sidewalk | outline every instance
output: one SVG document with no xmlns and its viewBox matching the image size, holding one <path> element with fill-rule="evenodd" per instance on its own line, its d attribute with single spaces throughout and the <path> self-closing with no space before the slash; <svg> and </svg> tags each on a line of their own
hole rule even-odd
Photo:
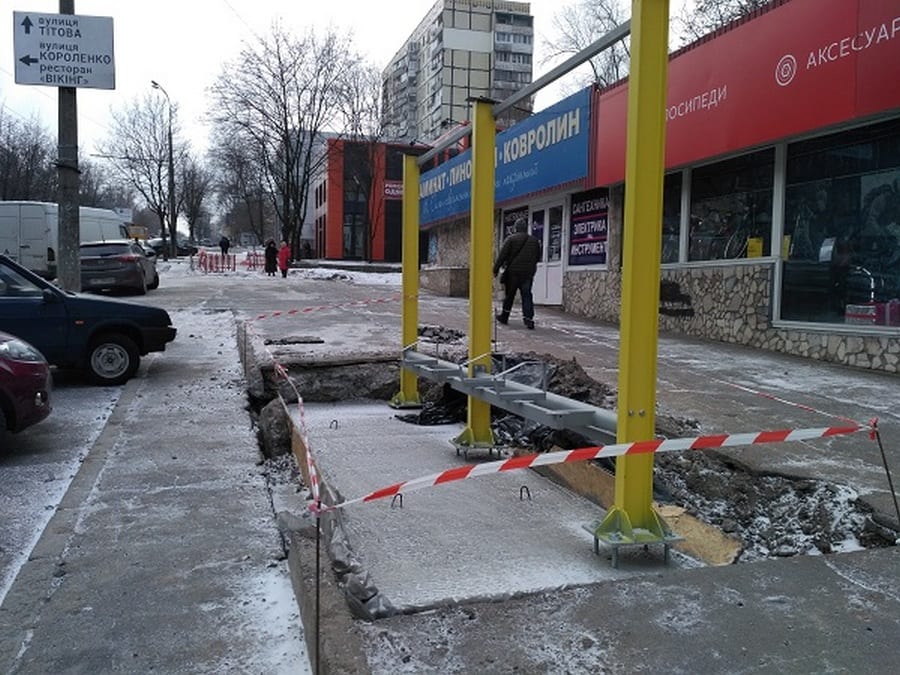
<svg viewBox="0 0 900 675">
<path fill-rule="evenodd" d="M 897 548 L 744 563 L 719 568 L 699 567 L 679 556 L 666 568 L 658 551 L 630 553 L 619 571 L 611 569 L 607 555 L 593 556 L 590 536 L 580 528 L 588 516 L 601 517 L 603 511 L 527 471 L 502 483 L 484 477 L 406 495 L 402 509 L 385 500 L 351 507 L 341 516 L 352 565 L 357 563 L 387 600 L 405 614 L 367 623 L 333 616 L 346 603 L 331 579 L 323 581 L 322 672 L 357 672 L 362 662 L 374 672 L 654 672 L 894 672 L 900 653 L 900 598 L 893 589 L 900 558 Z M 900 391 L 896 378 L 727 345 L 662 335 L 659 346 L 659 412 L 698 419 L 702 435 L 835 425 L 835 418 L 776 402 L 775 396 L 836 416 L 866 421 L 877 415 L 895 476 L 900 474 L 897 458 Z M 458 430 L 401 426 L 387 406 L 348 404 L 306 404 L 306 421 L 323 477 L 346 498 L 461 464 L 448 441 Z M 878 447 L 862 433 L 850 437 L 721 451 L 752 472 L 815 477 L 850 487 L 881 523 L 898 527 Z M 592 376 L 616 387 L 617 329 L 540 307 L 535 332 L 514 323 L 498 329 L 499 349 L 576 358 Z M 376 360 L 399 348 L 388 318 L 354 315 L 343 321 L 353 328 L 355 358 Z M 297 534 L 292 553 L 293 568 L 310 640 L 312 635 L 313 548 L 308 536 Z M 419 321 L 466 330 L 466 301 L 422 295 Z M 311 334 L 340 332 L 340 315 L 309 315 L 303 330 Z M 317 350 L 334 354 L 327 338 L 324 345 L 304 346 L 304 360 L 314 360 Z M 517 489 L 527 483 L 536 500 L 523 503 Z"/>
<path fill-rule="evenodd" d="M 215 331 L 188 315 L 173 313 L 180 336 L 163 354 L 148 358 L 141 375 L 128 383 L 104 430 L 81 467 L 59 507 L 5 599 L 0 614 L 0 672 L 11 673 L 301 673 L 308 669 L 296 604 L 290 586 L 261 468 L 256 465 L 255 440 L 247 421 L 245 393 L 234 338 L 219 347 L 217 334 L 234 334 L 232 315 L 211 316 Z"/>
</svg>

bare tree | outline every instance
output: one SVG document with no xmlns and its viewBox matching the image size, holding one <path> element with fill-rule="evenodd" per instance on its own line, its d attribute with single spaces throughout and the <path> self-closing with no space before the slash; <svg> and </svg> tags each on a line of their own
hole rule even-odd
<svg viewBox="0 0 900 675">
<path fill-rule="evenodd" d="M 168 222 L 169 201 L 168 178 L 168 133 L 169 115 L 167 101 L 149 93 L 142 98 L 135 99 L 121 109 L 113 112 L 110 135 L 100 146 L 102 155 L 122 176 L 126 184 L 134 189 L 149 209 L 164 223 Z M 180 166 L 186 151 L 182 142 L 175 145 L 176 166 Z M 172 125 L 173 139 L 178 136 L 177 118 L 173 114 Z M 176 239 L 177 233 L 170 226 L 168 236 L 173 243 Z"/>
<path fill-rule="evenodd" d="M 685 4 L 679 16 L 673 21 L 680 30 L 683 44 L 687 44 L 769 4 L 773 0 L 693 0 L 692 4 Z"/>
<path fill-rule="evenodd" d="M 264 164 L 259 152 L 254 152 L 253 144 L 237 135 L 223 134 L 220 127 L 214 131 L 213 148 L 211 152 L 212 163 L 215 168 L 215 188 L 219 202 L 226 211 L 226 226 L 231 225 L 234 230 L 231 234 L 237 234 L 242 231 L 251 231 L 256 237 L 260 245 L 272 234 L 265 225 L 274 221 L 273 201 L 267 191 Z"/>
<path fill-rule="evenodd" d="M 552 24 L 557 37 L 546 45 L 547 53 L 543 63 L 554 62 L 578 53 L 628 19 L 631 7 L 622 0 L 578 0 L 572 4 L 564 6 L 554 15 Z M 615 44 L 589 61 L 590 73 L 578 77 L 575 89 L 580 89 L 590 84 L 609 85 L 628 75 L 630 60 L 630 42 L 626 39 Z"/>
<path fill-rule="evenodd" d="M 79 169 L 81 173 L 79 195 L 79 203 L 83 206 L 88 206 L 112 209 L 119 207 L 133 208 L 134 202 L 134 195 L 127 185 L 123 185 L 116 175 L 111 172 L 107 163 L 79 157 Z"/>
<path fill-rule="evenodd" d="M 26 120 L 14 118 L 4 107 L 0 105 L 0 200 L 21 200 L 56 201 L 56 169 L 54 163 L 57 155 L 56 142 L 50 131 L 35 117 Z"/>
<path fill-rule="evenodd" d="M 320 38 L 313 30 L 298 38 L 276 23 L 266 36 L 245 47 L 235 62 L 226 66 L 212 89 L 215 108 L 213 119 L 226 133 L 232 133 L 252 144 L 261 160 L 268 193 L 281 224 L 283 238 L 295 247 L 304 222 L 311 180 L 321 159 L 318 152 L 320 137 L 336 120 L 338 84 L 355 62 L 350 58 L 349 39 L 330 31 Z"/>
<path fill-rule="evenodd" d="M 210 171 L 194 156 L 189 153 L 183 157 L 181 175 L 181 188 L 179 192 L 182 201 L 181 210 L 187 220 L 190 240 L 195 241 L 197 224 L 205 214 L 204 204 L 212 190 L 213 177 Z"/>
</svg>

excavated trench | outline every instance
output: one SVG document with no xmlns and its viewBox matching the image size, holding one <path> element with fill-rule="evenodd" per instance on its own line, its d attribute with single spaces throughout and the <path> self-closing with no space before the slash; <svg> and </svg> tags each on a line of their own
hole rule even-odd
<svg viewBox="0 0 900 675">
<path fill-rule="evenodd" d="M 656 457 L 654 472 L 654 495 L 664 514 L 685 512 L 734 541 L 734 552 L 725 562 L 744 561 L 809 554 L 826 553 L 892 545 L 898 534 L 874 523 L 869 511 L 850 488 L 822 481 L 753 472 L 722 453 L 710 450 L 702 452 L 661 454 Z M 306 402 L 331 402 L 366 399 L 387 400 L 395 393 L 400 370 L 396 361 L 344 361 L 292 364 L 288 373 Z M 495 372 L 527 361 L 509 378 L 533 386 L 545 386 L 551 392 L 600 407 L 615 410 L 616 390 L 608 384 L 592 379 L 575 360 L 564 361 L 550 355 L 531 353 L 494 355 Z M 264 395 L 250 397 L 251 413 L 259 428 L 259 439 L 271 481 L 296 480 L 298 474 L 290 453 L 290 429 L 277 396 L 290 403 L 297 400 L 295 391 L 272 369 L 263 369 Z M 492 429 L 499 443 L 517 454 L 583 447 L 594 444 L 576 433 L 548 428 L 497 409 L 492 409 Z M 413 424 L 430 425 L 466 422 L 466 397 L 448 387 L 420 379 L 419 391 L 424 407 L 413 413 L 396 415 L 399 419 Z M 466 360 L 463 333 L 437 326 L 421 326 L 419 350 L 460 364 Z M 669 438 L 697 435 L 702 421 L 668 415 L 657 415 L 657 434 Z M 605 507 L 608 495 L 586 492 L 556 473 L 552 476 Z M 614 460 L 591 461 L 591 469 L 613 480 Z"/>
</svg>

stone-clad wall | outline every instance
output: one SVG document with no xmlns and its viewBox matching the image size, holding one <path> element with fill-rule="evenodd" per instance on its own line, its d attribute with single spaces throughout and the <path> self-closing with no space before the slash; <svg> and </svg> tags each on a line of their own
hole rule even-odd
<svg viewBox="0 0 900 675">
<path fill-rule="evenodd" d="M 467 221 L 463 221 L 435 227 L 431 232 L 431 236 L 437 236 L 437 255 L 434 265 L 441 267 L 462 267 L 468 269 L 469 261 L 470 228 Z"/>
<path fill-rule="evenodd" d="M 677 282 L 681 293 L 689 297 L 694 316 L 659 316 L 660 330 L 734 343 L 852 366 L 900 374 L 900 338 L 892 336 L 853 335 L 842 333 L 829 333 L 826 326 L 820 331 L 771 327 L 770 320 L 773 264 L 738 264 L 662 270 L 662 279 Z M 612 271 L 567 272 L 564 281 L 563 304 L 565 311 L 618 324 L 621 273 L 616 269 Z"/>
</svg>

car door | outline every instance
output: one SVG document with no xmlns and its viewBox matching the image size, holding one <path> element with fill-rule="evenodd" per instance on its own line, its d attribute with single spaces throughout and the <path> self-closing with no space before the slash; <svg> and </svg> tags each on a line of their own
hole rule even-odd
<svg viewBox="0 0 900 675">
<path fill-rule="evenodd" d="M 63 292 L 50 286 L 41 284 L 0 260 L 0 329 L 23 339 L 30 343 L 36 348 L 52 363 L 65 363 L 68 325 L 67 311 Z"/>
</svg>

